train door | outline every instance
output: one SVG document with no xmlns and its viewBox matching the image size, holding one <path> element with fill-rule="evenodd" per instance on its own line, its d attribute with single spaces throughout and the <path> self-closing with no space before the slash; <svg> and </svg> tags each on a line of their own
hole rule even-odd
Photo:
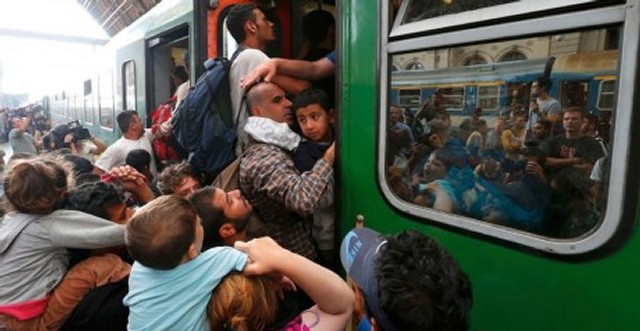
<svg viewBox="0 0 640 331">
<path fill-rule="evenodd" d="M 184 59 L 188 49 L 189 29 L 188 25 L 183 25 L 174 29 L 146 40 L 147 74 L 146 80 L 147 82 L 147 110 L 149 114 L 160 104 L 168 101 L 173 95 L 178 86 L 174 77 L 174 71 L 179 67 L 185 64 Z"/>
</svg>

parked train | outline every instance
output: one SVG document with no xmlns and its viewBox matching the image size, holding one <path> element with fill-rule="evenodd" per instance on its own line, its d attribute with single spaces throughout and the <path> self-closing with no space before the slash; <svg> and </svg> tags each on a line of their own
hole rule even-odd
<svg viewBox="0 0 640 331">
<path fill-rule="evenodd" d="M 551 87 L 548 93 L 565 105 L 580 106 L 588 113 L 601 117 L 603 123 L 608 122 L 613 106 L 613 89 L 615 85 L 618 53 L 615 49 L 595 52 L 566 54 L 531 60 L 521 60 L 461 67 L 445 68 L 430 70 L 405 70 L 392 72 L 392 86 L 389 96 L 391 104 L 396 104 L 402 107 L 417 110 L 437 91 L 442 92 L 445 102 L 444 107 L 453 117 L 468 117 L 475 113 L 476 109 L 480 108 L 485 116 L 494 116 L 509 109 L 512 105 L 520 105 L 522 110 L 528 111 L 530 97 L 529 93 L 531 84 L 535 80 L 548 74 Z"/>
<path fill-rule="evenodd" d="M 468 274 L 473 285 L 474 297 L 471 330 L 635 330 L 639 328 L 640 280 L 640 239 L 637 232 L 639 187 L 637 147 L 640 98 L 640 68 L 638 49 L 640 42 L 640 0 L 433 1 L 349 0 L 337 2 L 329 1 L 257 1 L 270 7 L 280 38 L 268 55 L 290 57 L 301 44 L 299 24 L 303 13 L 318 6 L 335 10 L 337 22 L 337 130 L 338 150 L 336 199 L 338 206 L 337 220 L 342 235 L 362 217 L 368 227 L 387 233 L 413 228 L 436 238 L 452 251 Z M 576 103 L 590 112 L 603 114 L 611 119 L 608 171 L 603 181 L 605 202 L 591 227 L 576 236 L 563 238 L 453 213 L 441 212 L 400 198 L 390 187 L 385 157 L 388 146 L 388 107 L 394 103 L 416 110 L 438 88 L 448 99 L 447 109 L 455 116 L 467 115 L 471 109 L 483 108 L 483 116 L 491 116 L 512 103 L 513 90 L 520 90 L 523 104 L 528 104 L 529 83 L 543 73 L 549 56 L 557 58 L 549 74 L 553 84 L 549 94 L 564 104 Z M 112 56 L 111 67 L 49 100 L 54 121 L 78 120 L 109 143 L 120 135 L 114 122 L 115 114 L 126 109 L 136 110 L 144 118 L 170 95 L 169 75 L 174 64 L 181 64 L 182 55 L 188 50 L 192 82 L 197 77 L 205 58 L 229 54 L 236 46 L 224 32 L 224 15 L 237 1 L 165 0 L 112 40 L 107 47 Z M 526 60 L 480 64 L 462 60 L 491 52 L 499 53 L 512 40 L 529 55 Z M 392 71 L 394 60 L 418 52 L 432 52 L 436 70 Z"/>
</svg>

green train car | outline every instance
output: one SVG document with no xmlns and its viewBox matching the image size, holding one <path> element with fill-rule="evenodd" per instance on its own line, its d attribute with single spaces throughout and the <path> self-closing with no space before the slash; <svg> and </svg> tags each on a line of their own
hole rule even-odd
<svg viewBox="0 0 640 331">
<path fill-rule="evenodd" d="M 439 239 L 457 258 L 473 283 L 474 301 L 470 330 L 640 330 L 640 285 L 635 284 L 640 278 L 640 239 L 637 232 L 640 173 L 633 170 L 638 166 L 639 127 L 640 71 L 638 51 L 640 34 L 640 0 L 483 0 L 385 0 L 305 1 L 255 1 L 267 6 L 280 38 L 267 52 L 269 56 L 294 57 L 302 44 L 301 25 L 303 14 L 318 7 L 332 12 L 336 18 L 336 47 L 338 58 L 336 69 L 338 161 L 336 167 L 337 220 L 342 235 L 362 219 L 366 226 L 387 234 L 411 228 Z M 469 104 L 492 111 L 487 121 L 491 127 L 500 112 L 508 113 L 529 103 L 529 89 L 538 69 L 520 67 L 552 58 L 571 60 L 555 64 L 551 93 L 564 105 L 589 105 L 588 112 L 600 119 L 599 131 L 607 141 L 598 186 L 580 187 L 566 198 L 566 204 L 551 206 L 545 203 L 533 206 L 542 210 L 541 227 L 526 226 L 509 217 L 495 217 L 495 200 L 480 201 L 471 191 L 460 194 L 461 203 L 474 203 L 477 213 L 460 208 L 444 210 L 420 201 L 397 186 L 416 184 L 407 172 L 408 161 L 394 155 L 388 108 L 397 103 L 415 113 L 436 89 L 443 94 L 446 109 L 460 109 Z M 227 56 L 236 46 L 224 29 L 224 16 L 237 1 L 164 0 L 108 43 L 105 69 L 73 88 L 50 98 L 51 113 L 56 123 L 77 119 L 109 143 L 120 136 L 114 118 L 123 109 L 138 111 L 143 118 L 170 97 L 169 77 L 173 66 L 180 65 L 187 50 L 192 83 L 202 70 L 202 64 L 207 57 Z M 419 70 L 423 82 L 394 81 L 410 70 Z M 511 70 L 508 80 L 497 74 L 493 62 Z M 537 195 L 537 190 L 520 190 L 514 200 Z M 446 72 L 456 72 L 456 79 L 448 79 Z M 590 175 L 584 168 L 581 175 L 588 179 Z M 538 75 L 546 75 L 542 64 Z"/>
</svg>

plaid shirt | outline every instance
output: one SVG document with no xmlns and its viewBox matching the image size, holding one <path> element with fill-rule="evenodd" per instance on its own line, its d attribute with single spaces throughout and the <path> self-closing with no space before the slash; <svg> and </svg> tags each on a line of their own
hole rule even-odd
<svg viewBox="0 0 640 331">
<path fill-rule="evenodd" d="M 283 247 L 312 260 L 316 258 L 316 249 L 311 236 L 312 221 L 310 217 L 316 208 L 333 175 L 333 168 L 321 158 L 310 171 L 300 174 L 294 165 L 292 157 L 288 152 L 274 145 L 259 143 L 252 146 L 243 156 L 240 166 L 240 188 L 246 197 L 265 224 L 269 235 Z"/>
</svg>

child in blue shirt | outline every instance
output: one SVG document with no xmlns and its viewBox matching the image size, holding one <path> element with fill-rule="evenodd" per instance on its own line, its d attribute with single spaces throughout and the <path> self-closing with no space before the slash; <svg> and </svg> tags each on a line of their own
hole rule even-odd
<svg viewBox="0 0 640 331">
<path fill-rule="evenodd" d="M 126 234 L 126 245 L 135 262 L 132 267 L 129 282 L 129 291 L 123 303 L 130 308 L 128 330 L 209 330 L 206 318 L 206 308 L 212 292 L 226 274 L 232 271 L 242 271 L 247 263 L 247 255 L 230 247 L 217 247 L 201 252 L 203 237 L 203 228 L 193 206 L 184 198 L 173 195 L 159 197 L 138 210 L 128 224 Z"/>
<path fill-rule="evenodd" d="M 334 111 L 329 107 L 330 103 L 324 91 L 314 88 L 310 88 L 300 93 L 293 102 L 292 109 L 295 115 L 296 121 L 304 138 L 294 152 L 294 162 L 296 167 L 301 173 L 311 170 L 316 162 L 333 142 L 334 138 L 333 126 L 334 120 Z M 335 269 L 334 263 L 336 259 L 335 254 L 335 217 L 333 195 L 333 179 L 332 179 L 313 214 L 312 236 L 316 244 L 321 259 L 321 263 L 330 268 Z"/>
</svg>

